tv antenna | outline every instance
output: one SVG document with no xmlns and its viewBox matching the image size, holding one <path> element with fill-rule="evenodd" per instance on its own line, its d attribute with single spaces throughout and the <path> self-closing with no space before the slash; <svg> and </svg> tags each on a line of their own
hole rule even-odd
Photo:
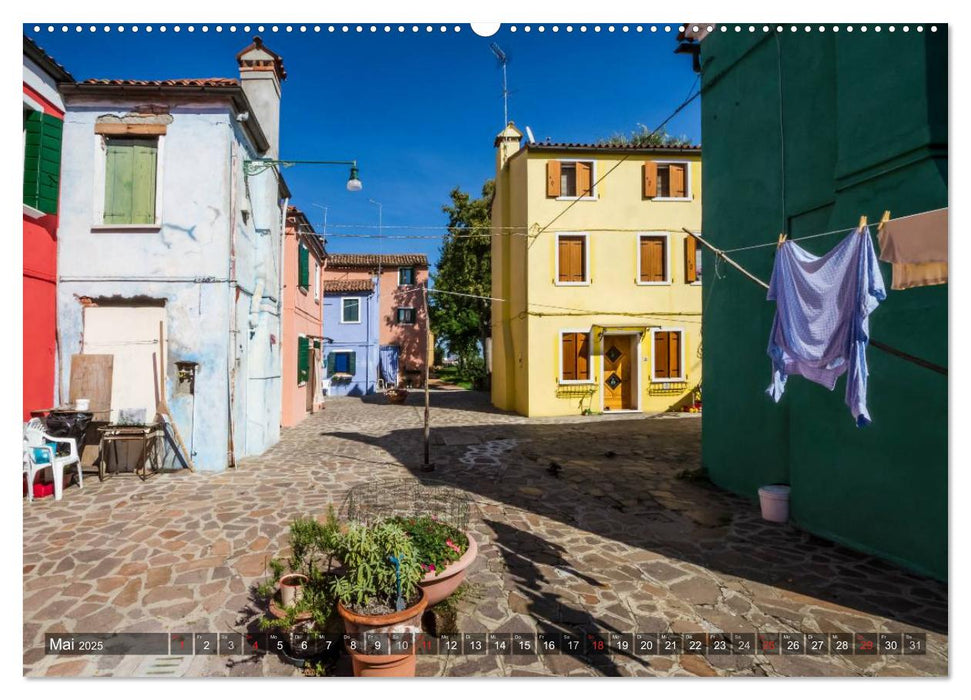
<svg viewBox="0 0 971 700">
<path fill-rule="evenodd" d="M 490 44 L 490 48 L 497 60 L 499 65 L 502 69 L 503 77 L 503 93 L 504 117 L 503 128 L 509 123 L 508 116 L 508 98 L 509 92 L 507 86 L 507 72 L 506 67 L 509 61 L 507 54 L 494 42 Z"/>
</svg>

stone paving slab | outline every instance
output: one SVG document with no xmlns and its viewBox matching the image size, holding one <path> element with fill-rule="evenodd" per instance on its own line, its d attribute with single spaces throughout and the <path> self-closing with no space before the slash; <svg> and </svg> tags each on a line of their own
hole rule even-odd
<svg viewBox="0 0 971 700">
<path fill-rule="evenodd" d="M 432 399 L 432 473 L 418 471 L 422 458 L 422 396 L 411 395 L 406 406 L 391 406 L 379 397 L 328 399 L 326 409 L 284 432 L 280 443 L 260 457 L 242 460 L 238 470 L 217 474 L 168 473 L 143 483 L 137 479 L 85 480 L 85 489 L 69 488 L 60 503 L 46 498 L 24 505 L 24 674 L 31 676 L 134 676 L 143 659 L 45 656 L 41 650 L 44 632 L 117 631 L 224 632 L 253 629 L 261 612 L 250 591 L 266 577 L 267 561 L 285 547 L 289 520 L 340 505 L 348 488 L 380 479 L 414 478 L 467 489 L 476 507 L 472 527 L 481 551 L 468 576 L 473 592 L 459 603 L 459 631 L 734 632 L 905 632 L 926 632 L 928 653 L 922 656 L 773 656 L 569 657 L 420 657 L 419 675 L 838 676 L 947 675 L 947 586 L 786 526 L 761 522 L 756 505 L 679 474 L 700 467 L 700 421 L 697 416 L 599 416 L 531 420 L 494 410 L 480 392 L 435 392 Z M 250 657 L 196 657 L 177 669 L 184 676 L 296 676 L 302 673 L 269 654 Z"/>
</svg>

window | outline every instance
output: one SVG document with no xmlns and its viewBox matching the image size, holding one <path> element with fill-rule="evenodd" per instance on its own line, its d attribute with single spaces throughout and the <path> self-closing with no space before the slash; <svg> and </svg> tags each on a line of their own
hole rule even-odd
<svg viewBox="0 0 971 700">
<path fill-rule="evenodd" d="M 46 214 L 56 214 L 58 204 L 62 132 L 64 123 L 59 119 L 24 105 L 23 135 L 24 145 L 24 181 L 23 204 Z"/>
<path fill-rule="evenodd" d="M 588 284 L 587 271 L 587 236 L 583 234 L 575 234 L 567 235 L 559 234 L 557 238 L 557 263 L 556 279 L 558 284 Z"/>
<path fill-rule="evenodd" d="M 560 334 L 561 346 L 561 366 L 560 379 L 561 383 L 572 382 L 590 382 L 590 332 L 579 332 L 567 331 Z"/>
<path fill-rule="evenodd" d="M 349 324 L 360 323 L 360 298 L 342 298 L 341 313 L 341 323 Z"/>
<path fill-rule="evenodd" d="M 356 353 L 351 350 L 337 350 L 328 354 L 326 363 L 328 376 L 341 375 L 354 375 L 356 371 Z"/>
<path fill-rule="evenodd" d="M 412 324 L 416 323 L 416 311 L 414 308 L 406 307 L 399 307 L 396 311 L 396 318 L 398 323 L 403 324 Z"/>
<path fill-rule="evenodd" d="M 690 198 L 688 162 L 672 163 L 649 161 L 643 164 L 643 197 L 651 199 L 685 199 Z"/>
<path fill-rule="evenodd" d="M 156 194 L 158 138 L 128 138 L 106 137 L 106 163 L 104 225 L 134 224 L 156 224 Z"/>
<path fill-rule="evenodd" d="M 683 370 L 683 330 L 655 330 L 652 332 L 654 353 L 653 370 L 653 381 L 684 381 Z"/>
<path fill-rule="evenodd" d="M 398 269 L 399 276 L 398 282 L 399 286 L 414 285 L 415 283 L 415 271 L 413 267 L 402 267 Z"/>
<path fill-rule="evenodd" d="M 310 356 L 310 348 L 309 339 L 305 336 L 300 335 L 298 339 L 297 354 L 298 352 L 297 375 L 297 379 L 298 385 L 305 384 L 308 380 L 309 376 Z"/>
<path fill-rule="evenodd" d="M 666 284 L 670 282 L 668 260 L 668 237 L 665 233 L 658 235 L 643 235 L 639 237 L 639 265 L 638 284 Z"/>
<path fill-rule="evenodd" d="M 593 176 L 594 166 L 593 161 L 557 161 L 547 161 L 547 197 L 594 198 L 593 186 L 594 180 Z"/>
<path fill-rule="evenodd" d="M 685 283 L 701 283 L 701 265 L 702 253 L 701 248 L 692 236 L 686 234 L 685 243 Z"/>
<path fill-rule="evenodd" d="M 309 290 L 309 251 L 301 242 L 298 246 L 298 287 L 305 291 Z"/>
</svg>

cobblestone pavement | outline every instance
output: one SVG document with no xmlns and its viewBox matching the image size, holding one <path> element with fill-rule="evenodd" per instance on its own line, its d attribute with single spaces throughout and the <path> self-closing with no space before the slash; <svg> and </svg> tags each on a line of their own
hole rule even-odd
<svg viewBox="0 0 971 700">
<path fill-rule="evenodd" d="M 276 676 L 300 674 L 271 655 L 237 658 L 201 656 L 181 660 L 112 656 L 79 658 L 44 656 L 44 632 L 172 631 L 197 632 L 244 631 L 259 613 L 250 590 L 265 577 L 266 561 L 286 546 L 287 523 L 297 515 L 324 513 L 327 504 L 339 504 L 349 487 L 382 478 L 430 478 L 468 490 L 476 506 L 472 525 L 481 550 L 469 573 L 470 593 L 458 603 L 457 628 L 463 632 L 569 631 L 632 632 L 927 632 L 927 655 L 893 656 L 682 655 L 678 656 L 489 656 L 419 657 L 418 675 L 809 675 L 942 675 L 947 673 L 947 586 L 782 525 L 762 522 L 755 504 L 678 474 L 699 468 L 700 419 L 676 415 L 527 419 L 494 411 L 481 393 L 444 391 L 432 395 L 432 474 L 418 471 L 422 452 L 421 396 L 412 394 L 406 406 L 387 406 L 383 399 L 329 399 L 326 409 L 285 432 L 280 443 L 264 455 L 242 461 L 238 470 L 216 475 L 171 473 L 143 482 L 135 478 L 86 479 L 84 489 L 68 488 L 61 503 L 46 498 L 24 506 L 24 674 L 55 676 L 94 675 Z"/>
</svg>

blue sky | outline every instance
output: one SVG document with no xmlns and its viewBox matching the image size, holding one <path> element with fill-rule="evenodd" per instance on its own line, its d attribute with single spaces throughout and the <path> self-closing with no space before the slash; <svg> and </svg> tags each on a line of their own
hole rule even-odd
<svg viewBox="0 0 971 700">
<path fill-rule="evenodd" d="M 493 139 L 502 126 L 501 72 L 488 46 L 495 41 L 509 54 L 509 116 L 521 129 L 529 124 L 538 140 L 591 142 L 644 124 L 653 129 L 687 96 L 695 82 L 690 56 L 674 55 L 675 33 L 608 32 L 605 24 L 597 34 L 589 24 L 587 32 L 544 31 L 512 32 L 507 24 L 492 38 L 479 37 L 465 24 L 459 33 L 434 31 L 384 33 L 382 24 L 376 33 L 350 31 L 291 33 L 251 30 L 195 32 L 144 32 L 90 31 L 34 32 L 31 23 L 24 30 L 79 80 L 95 78 L 237 77 L 235 55 L 258 32 L 268 46 L 282 56 L 289 76 L 282 88 L 281 158 L 321 160 L 358 159 L 364 191 L 346 192 L 347 169 L 335 166 L 296 166 L 284 171 L 294 199 L 320 231 L 324 212 L 313 204 L 328 206 L 328 251 L 333 252 L 411 252 L 427 254 L 434 265 L 441 241 L 345 238 L 339 233 L 377 233 L 370 229 L 333 228 L 335 224 L 376 226 L 378 210 L 367 199 L 382 201 L 384 226 L 443 226 L 447 220 L 441 209 L 455 185 L 478 195 L 483 182 L 494 175 Z M 700 100 L 696 100 L 667 126 L 670 133 L 700 141 Z M 385 229 L 385 235 L 440 235 L 444 229 L 411 230 Z"/>
</svg>

